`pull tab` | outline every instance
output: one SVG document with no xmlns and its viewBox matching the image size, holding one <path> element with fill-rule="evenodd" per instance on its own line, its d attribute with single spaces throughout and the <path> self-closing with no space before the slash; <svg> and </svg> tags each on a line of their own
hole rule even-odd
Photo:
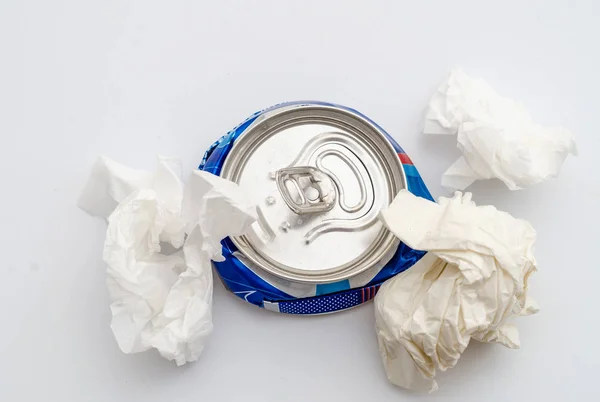
<svg viewBox="0 0 600 402">
<path fill-rule="evenodd" d="M 279 191 L 289 208 L 298 215 L 325 212 L 331 210 L 335 205 L 336 197 L 336 193 L 333 182 L 329 175 L 317 168 L 309 166 L 297 166 L 279 169 L 276 173 L 276 183 Z"/>
</svg>

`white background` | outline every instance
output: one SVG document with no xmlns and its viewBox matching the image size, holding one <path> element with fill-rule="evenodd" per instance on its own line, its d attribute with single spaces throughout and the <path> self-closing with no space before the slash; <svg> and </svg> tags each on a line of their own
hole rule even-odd
<svg viewBox="0 0 600 402">
<path fill-rule="evenodd" d="M 0 2 L 0 228 L 2 259 L 0 265 L 0 401 L 302 401 L 335 400 L 379 401 L 441 399 L 473 401 L 599 400 L 599 266 L 596 257 L 600 235 L 599 127 L 600 103 L 600 1 L 453 0 L 449 1 L 264 1 L 4 0 Z M 336 102 L 357 108 L 385 127 L 408 152 L 436 197 L 448 193 L 439 186 L 441 174 L 458 156 L 453 139 L 419 136 L 420 115 L 431 93 L 453 66 L 461 66 L 470 74 L 484 77 L 502 94 L 522 100 L 536 120 L 547 125 L 565 125 L 577 134 L 580 157 L 567 159 L 559 179 L 519 192 L 510 192 L 494 181 L 472 187 L 477 203 L 491 203 L 517 217 L 528 219 L 538 231 L 537 255 L 540 271 L 532 278 L 532 292 L 542 309 L 538 315 L 518 320 L 523 348 L 516 350 L 473 342 L 455 368 L 439 376 L 440 390 L 432 396 L 410 393 L 388 384 L 377 350 L 372 303 L 345 313 L 322 317 L 290 317 L 266 312 L 235 299 L 216 282 L 214 308 L 215 331 L 200 361 L 179 368 L 152 352 L 125 356 L 117 347 L 109 327 L 110 316 L 101 253 L 105 224 L 76 209 L 76 199 L 95 158 L 102 152 L 130 166 L 152 169 L 156 153 L 181 157 L 189 170 L 198 164 L 207 145 L 256 110 L 284 100 L 315 99 Z"/>
</svg>

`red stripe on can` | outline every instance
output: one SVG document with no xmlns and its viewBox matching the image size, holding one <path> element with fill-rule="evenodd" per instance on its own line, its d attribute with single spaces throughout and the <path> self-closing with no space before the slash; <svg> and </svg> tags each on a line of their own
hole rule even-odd
<svg viewBox="0 0 600 402">
<path fill-rule="evenodd" d="M 365 301 L 365 294 L 364 287 L 362 290 L 361 288 L 362 300 L 361 302 L 364 303 Z"/>
<path fill-rule="evenodd" d="M 407 154 L 403 153 L 398 153 L 399 159 L 400 159 L 402 164 L 414 165 L 412 161 Z"/>
</svg>

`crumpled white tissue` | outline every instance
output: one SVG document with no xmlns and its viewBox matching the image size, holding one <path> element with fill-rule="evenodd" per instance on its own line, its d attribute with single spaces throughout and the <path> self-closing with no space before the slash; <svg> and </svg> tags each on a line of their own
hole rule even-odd
<svg viewBox="0 0 600 402">
<path fill-rule="evenodd" d="M 197 360 L 212 330 L 212 289 L 213 281 L 210 259 L 222 259 L 219 241 L 229 235 L 240 235 L 255 219 L 255 210 L 236 184 L 199 170 L 193 171 L 185 191 L 181 176 L 181 163 L 176 159 L 161 157 L 154 173 L 129 168 L 102 156 L 95 165 L 79 200 L 79 206 L 91 215 L 109 218 L 103 254 L 108 274 L 107 283 L 111 304 L 112 319 L 111 327 L 120 349 L 126 353 L 134 353 L 156 348 L 162 356 L 180 365 Z M 170 252 L 165 252 L 167 242 L 172 246 Z"/>
<path fill-rule="evenodd" d="M 457 145 L 462 155 L 442 176 L 442 186 L 462 190 L 472 184 L 475 180 L 497 178 L 504 182 L 510 190 L 522 189 L 557 176 L 564 161 L 569 154 L 577 155 L 577 151 L 573 133 L 561 127 L 544 127 L 534 122 L 522 104 L 497 94 L 491 86 L 482 79 L 469 77 L 462 71 L 457 69 L 452 71 L 447 79 L 438 89 L 431 99 L 426 114 L 424 128 L 424 134 L 457 134 Z"/>
<path fill-rule="evenodd" d="M 454 367 L 471 339 L 483 342 L 496 342 L 511 348 L 519 348 L 518 329 L 509 322 L 512 317 L 533 314 L 539 310 L 529 295 L 527 288 L 529 277 L 537 268 L 532 248 L 537 234 L 529 223 L 515 218 L 490 206 L 476 206 L 471 200 L 471 194 L 456 192 L 453 198 L 440 198 L 439 204 L 415 196 L 403 189 L 388 208 L 380 213 L 380 217 L 384 224 L 410 248 L 429 251 L 419 262 L 406 271 L 387 281 L 381 288 L 375 299 L 376 326 L 380 352 L 389 379 L 392 383 L 409 389 L 434 391 L 437 387 L 435 371 Z"/>
</svg>

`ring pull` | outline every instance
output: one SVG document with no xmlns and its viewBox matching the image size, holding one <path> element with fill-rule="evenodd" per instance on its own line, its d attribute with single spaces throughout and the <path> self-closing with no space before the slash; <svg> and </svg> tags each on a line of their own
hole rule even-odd
<svg viewBox="0 0 600 402">
<path fill-rule="evenodd" d="M 332 179 L 328 174 L 317 168 L 310 166 L 297 166 L 284 168 L 277 171 L 275 180 L 279 191 L 288 207 L 295 213 L 299 215 L 326 212 L 334 208 L 336 201 L 336 193 Z"/>
</svg>

